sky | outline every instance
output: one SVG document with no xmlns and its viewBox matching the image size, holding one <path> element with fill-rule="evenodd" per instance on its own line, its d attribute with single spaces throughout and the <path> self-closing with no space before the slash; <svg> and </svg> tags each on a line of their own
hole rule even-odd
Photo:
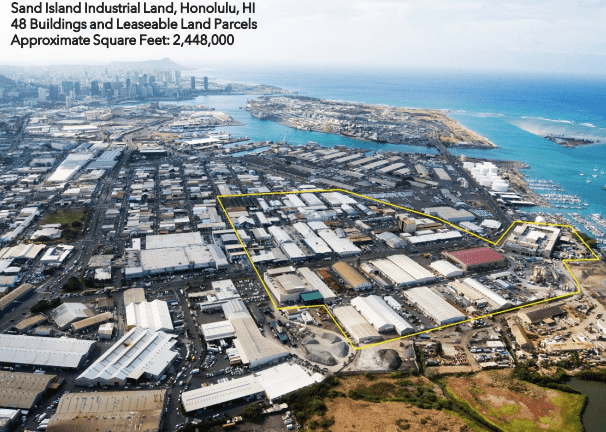
<svg viewBox="0 0 606 432">
<path fill-rule="evenodd" d="M 154 35 L 154 31 L 101 31 L 87 30 L 75 34 L 70 31 L 15 30 L 10 25 L 17 16 L 11 13 L 11 2 L 3 1 L 0 7 L 0 37 L 3 48 L 0 63 L 18 65 L 61 64 L 103 64 L 115 60 L 143 60 L 167 57 L 184 65 L 198 67 L 223 64 L 257 65 L 264 64 L 353 67 L 364 68 L 421 68 L 520 71 L 606 76 L 606 0 L 402 0 L 398 1 L 344 0 L 257 0 L 255 14 L 241 14 L 237 17 L 211 16 L 226 19 L 252 19 L 258 22 L 258 30 L 235 30 L 233 46 L 198 47 L 156 46 L 114 47 L 52 47 L 20 48 L 10 44 L 14 36 L 84 35 L 91 37 L 95 33 L 104 33 L 108 36 L 137 36 L 140 32 Z M 121 16 L 125 20 L 153 19 L 150 15 Z M 65 19 L 95 19 L 90 15 L 69 15 Z M 173 19 L 199 19 L 205 15 L 190 16 L 178 14 Z M 187 30 L 168 30 L 157 34 L 188 34 Z M 215 3 L 208 0 L 191 0 L 191 4 L 210 5 Z M 37 0 L 22 0 L 19 4 L 38 4 Z M 168 1 L 152 1 L 147 4 L 168 4 Z M 107 4 L 119 4 L 114 0 L 106 0 Z M 178 10 L 181 2 L 175 0 L 174 5 Z M 65 0 L 61 4 L 72 4 L 77 2 Z M 240 8 L 243 2 L 230 2 Z M 100 4 L 101 0 L 93 0 L 89 3 Z M 48 16 L 29 15 L 40 19 Z M 107 20 L 108 16 L 97 18 Z"/>
</svg>

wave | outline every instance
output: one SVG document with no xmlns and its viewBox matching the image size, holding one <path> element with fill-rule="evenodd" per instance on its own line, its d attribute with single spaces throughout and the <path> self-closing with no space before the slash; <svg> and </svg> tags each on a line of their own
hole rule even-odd
<svg viewBox="0 0 606 432">
<path fill-rule="evenodd" d="M 597 127 L 596 126 L 590 123 L 581 123 L 581 125 L 593 128 Z"/>
<path fill-rule="evenodd" d="M 550 122 L 559 123 L 574 124 L 575 122 L 571 120 L 556 119 L 552 119 L 534 116 L 521 116 L 522 119 L 533 119 L 546 121 Z"/>
</svg>

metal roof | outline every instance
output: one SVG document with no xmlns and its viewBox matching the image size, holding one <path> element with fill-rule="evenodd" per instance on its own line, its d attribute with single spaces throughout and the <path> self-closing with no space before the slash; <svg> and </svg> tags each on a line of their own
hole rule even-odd
<svg viewBox="0 0 606 432">
<path fill-rule="evenodd" d="M 494 250 L 488 247 L 477 248 L 457 251 L 447 252 L 447 254 L 463 264 L 468 266 L 499 261 L 504 260 L 504 257 Z"/>
<path fill-rule="evenodd" d="M 223 403 L 237 399 L 255 395 L 264 391 L 263 387 L 259 384 L 253 374 L 242 378 L 238 378 L 190 391 L 187 391 L 182 394 L 182 404 L 186 412 L 189 412 Z"/>
<path fill-rule="evenodd" d="M 86 340 L 71 338 L 53 338 L 32 336 L 0 334 L 0 363 L 12 363 L 16 364 L 68 368 L 77 368 L 81 362 L 89 353 L 96 342 Z"/>
<path fill-rule="evenodd" d="M 15 408 L 29 410 L 37 402 L 38 398 L 48 387 L 52 380 L 57 377 L 53 375 L 0 371 L 0 406 L 6 408 Z"/>
</svg>

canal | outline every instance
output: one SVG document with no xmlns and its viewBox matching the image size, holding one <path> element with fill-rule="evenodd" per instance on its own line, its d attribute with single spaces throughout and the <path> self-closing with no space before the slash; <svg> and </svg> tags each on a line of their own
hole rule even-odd
<svg viewBox="0 0 606 432">
<path fill-rule="evenodd" d="M 604 401 L 606 401 L 606 383 L 591 381 L 586 381 L 575 378 L 571 378 L 566 384 L 575 389 L 580 391 L 587 396 L 587 404 L 582 415 L 582 422 L 585 428 L 586 432 L 601 432 L 606 431 L 606 417 L 604 414 Z"/>
</svg>

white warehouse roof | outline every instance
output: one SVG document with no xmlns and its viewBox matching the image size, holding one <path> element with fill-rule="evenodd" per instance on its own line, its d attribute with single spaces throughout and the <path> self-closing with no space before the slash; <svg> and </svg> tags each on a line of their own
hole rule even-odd
<svg viewBox="0 0 606 432">
<path fill-rule="evenodd" d="M 183 247 L 191 245 L 205 245 L 200 233 L 196 231 L 197 232 L 156 235 L 150 235 L 146 236 L 146 249 L 148 250 L 153 249 L 175 247 Z"/>
<path fill-rule="evenodd" d="M 353 306 L 344 306 L 340 307 L 334 308 L 333 313 L 336 318 L 350 335 L 353 340 L 357 343 L 366 343 L 383 340 L 382 338 L 369 322 L 366 321 L 356 310 Z"/>
<path fill-rule="evenodd" d="M 207 342 L 217 340 L 217 339 L 232 338 L 235 336 L 235 331 L 230 321 L 228 320 L 221 321 L 207 324 L 202 324 L 200 327 L 205 339 Z"/>
<path fill-rule="evenodd" d="M 131 303 L 125 307 L 126 315 L 126 323 L 127 329 L 134 327 L 139 327 L 156 331 L 172 332 L 173 328 L 172 321 L 168 307 L 167 302 L 156 299 L 151 302 Z"/>
<path fill-rule="evenodd" d="M 499 309 L 503 309 L 511 306 L 512 304 L 497 293 L 492 290 L 473 278 L 465 278 L 463 282 L 492 302 L 496 304 Z"/>
<path fill-rule="evenodd" d="M 340 256 L 356 255 L 361 253 L 361 250 L 350 241 L 347 239 L 338 237 L 331 229 L 326 229 L 318 231 L 318 235 L 329 245 L 332 250 Z"/>
<path fill-rule="evenodd" d="M 423 267 L 407 256 L 405 255 L 394 255 L 387 258 L 391 261 L 414 278 L 415 278 L 417 282 L 421 283 L 433 281 L 436 279 L 436 276 L 428 270 Z"/>
<path fill-rule="evenodd" d="M 412 303 L 418 307 L 427 315 L 435 321 L 438 325 L 442 325 L 456 322 L 464 320 L 466 318 L 464 314 L 460 312 L 443 298 L 427 287 L 419 287 L 417 288 L 413 288 L 403 292 L 404 296 Z"/>
<path fill-rule="evenodd" d="M 416 279 L 402 269 L 391 261 L 386 259 L 376 260 L 370 262 L 393 282 L 397 287 L 402 287 L 414 283 L 416 283 Z"/>
<path fill-rule="evenodd" d="M 462 270 L 446 260 L 440 260 L 432 263 L 429 266 L 437 272 L 446 277 L 455 277 L 463 275 L 464 273 Z"/>
<path fill-rule="evenodd" d="M 249 375 L 244 377 L 231 380 L 190 391 L 187 391 L 182 394 L 182 403 L 185 411 L 189 412 L 227 402 L 237 399 L 255 395 L 263 392 L 263 387 L 259 384 L 254 375 Z"/>
<path fill-rule="evenodd" d="M 138 379 L 146 373 L 155 379 L 162 374 L 179 354 L 171 348 L 176 344 L 175 336 L 162 332 L 156 332 L 138 327 L 134 327 L 85 370 L 76 380 L 76 384 L 84 386 L 99 384 L 100 385 L 124 385 L 128 378 Z"/>
<path fill-rule="evenodd" d="M 281 363 L 281 364 L 254 374 L 258 382 L 263 388 L 267 396 L 270 400 L 274 400 L 280 397 L 321 381 L 324 377 L 317 373 L 311 376 L 302 367 L 297 364 Z"/>
<path fill-rule="evenodd" d="M 265 337 L 260 332 L 254 320 L 250 316 L 243 318 L 231 318 L 230 321 L 236 333 L 236 337 L 234 344 L 244 364 L 248 364 L 251 368 L 268 363 L 281 358 L 286 357 L 291 354 L 275 341 Z"/>
<path fill-rule="evenodd" d="M 401 317 L 382 299 L 374 294 L 367 297 L 358 297 L 351 300 L 351 304 L 359 311 L 361 315 L 379 331 L 384 331 L 395 330 L 399 335 L 403 335 L 413 333 L 415 329 Z"/>
<path fill-rule="evenodd" d="M 336 299 L 336 295 L 322 280 L 315 272 L 310 269 L 306 267 L 298 268 L 298 272 L 313 289 L 319 291 L 325 301 L 333 301 Z"/>
<path fill-rule="evenodd" d="M 16 335 L 0 334 L 0 363 L 11 363 L 24 365 L 69 368 L 78 368 L 82 362 L 92 349 L 96 342 L 72 338 L 56 338 Z"/>
</svg>

